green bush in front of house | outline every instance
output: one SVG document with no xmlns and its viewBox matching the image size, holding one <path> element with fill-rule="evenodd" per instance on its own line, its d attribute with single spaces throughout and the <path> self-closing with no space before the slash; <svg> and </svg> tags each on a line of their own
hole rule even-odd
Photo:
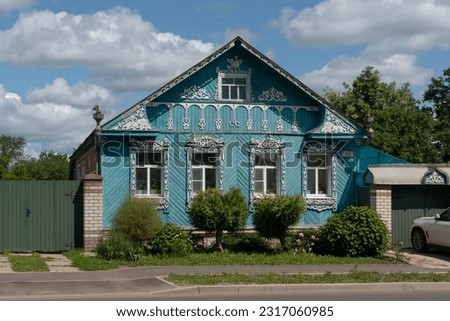
<svg viewBox="0 0 450 321">
<path fill-rule="evenodd" d="M 113 229 L 128 236 L 132 241 L 140 244 L 144 244 L 150 241 L 151 239 L 163 226 L 162 220 L 156 206 L 152 200 L 133 198 L 129 198 L 124 201 L 118 210 L 113 223 Z"/>
<path fill-rule="evenodd" d="M 330 254 L 336 256 L 361 257 L 377 257 L 383 255 L 387 249 L 388 245 L 388 232 L 387 228 L 376 211 L 368 207 L 362 207 L 350 206 L 342 212 L 332 216 L 324 226 L 320 230 L 317 251 L 322 254 Z"/>
<path fill-rule="evenodd" d="M 190 254 L 193 250 L 193 246 L 191 238 L 189 234 L 185 231 L 171 223 L 167 223 L 164 227 L 155 234 L 150 243 L 149 248 L 151 255 L 176 256 L 184 256 Z"/>
<path fill-rule="evenodd" d="M 305 205 L 303 197 L 300 195 L 284 195 L 274 197 L 268 196 L 255 200 L 254 207 L 255 210 L 253 218 L 253 222 L 256 229 L 261 235 L 267 238 L 278 238 L 283 249 L 287 249 L 289 248 L 287 240 L 286 240 L 288 228 L 298 222 L 305 209 Z"/>
<path fill-rule="evenodd" d="M 137 261 L 143 256 L 144 252 L 142 245 L 137 243 L 133 241 L 126 235 L 116 230 L 112 230 L 109 234 L 109 236 L 98 243 L 94 251 L 98 257 L 108 260 L 116 260 Z"/>
<path fill-rule="evenodd" d="M 217 189 L 213 188 L 198 193 L 193 199 L 190 206 L 189 215 L 192 225 L 199 229 L 215 233 L 217 250 L 223 251 L 222 236 L 224 231 L 234 232 L 245 224 L 248 214 L 248 206 L 245 198 L 237 187 L 233 187 L 228 192 L 224 193 Z"/>
</svg>

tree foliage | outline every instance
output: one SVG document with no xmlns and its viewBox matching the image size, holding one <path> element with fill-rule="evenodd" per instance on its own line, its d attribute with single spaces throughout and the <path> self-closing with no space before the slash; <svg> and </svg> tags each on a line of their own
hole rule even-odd
<svg viewBox="0 0 450 321">
<path fill-rule="evenodd" d="M 248 214 L 248 207 L 245 198 L 237 187 L 234 187 L 224 194 L 215 188 L 200 192 L 193 198 L 189 212 L 190 219 L 193 226 L 199 229 L 215 233 L 217 250 L 223 251 L 222 236 L 224 231 L 234 232 L 245 224 Z"/>
<path fill-rule="evenodd" d="M 69 161 L 67 155 L 50 152 L 41 152 L 38 158 L 23 159 L 17 162 L 11 169 L 9 173 L 6 177 L 7 179 L 22 180 L 65 180 L 69 179 Z"/>
<path fill-rule="evenodd" d="M 434 121 L 430 112 L 419 108 L 408 83 L 398 87 L 395 82 L 388 83 L 382 82 L 380 73 L 374 68 L 369 66 L 364 69 L 350 85 L 344 83 L 344 92 L 340 93 L 328 90 L 324 96 L 339 110 L 359 123 L 365 125 L 367 114 L 373 115 L 374 119 L 373 127 L 374 135 L 371 143 L 374 147 L 394 156 L 413 162 L 435 162 L 437 150 L 433 144 L 434 136 Z"/>
<path fill-rule="evenodd" d="M 256 200 L 254 205 L 255 211 L 253 219 L 253 222 L 257 231 L 263 236 L 269 238 L 275 237 L 279 239 L 281 245 L 284 249 L 288 248 L 286 237 L 289 226 L 298 223 L 299 220 L 305 208 L 304 198 L 300 195 L 294 195 L 292 196 L 285 195 L 276 197 L 268 196 Z"/>
<path fill-rule="evenodd" d="M 443 75 L 437 78 L 432 78 L 431 81 L 423 95 L 423 101 L 426 107 L 431 109 L 436 119 L 435 136 L 438 153 L 438 162 L 450 162 L 450 67 L 443 71 Z"/>
</svg>

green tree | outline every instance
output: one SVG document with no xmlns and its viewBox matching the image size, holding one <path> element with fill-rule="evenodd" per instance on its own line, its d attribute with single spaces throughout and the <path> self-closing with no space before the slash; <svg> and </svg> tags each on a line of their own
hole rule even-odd
<svg viewBox="0 0 450 321">
<path fill-rule="evenodd" d="M 406 83 L 399 87 L 395 82 L 385 83 L 381 81 L 381 74 L 373 67 L 368 66 L 359 74 L 351 85 L 344 83 L 344 92 L 340 93 L 327 89 L 325 96 L 336 108 L 362 125 L 367 126 L 366 119 L 368 113 L 374 117 L 373 129 L 374 135 L 371 142 L 372 146 L 394 156 L 413 162 L 433 162 L 436 158 L 437 151 L 433 144 L 434 121 L 432 116 L 426 109 L 419 109 L 409 85 Z"/>
<path fill-rule="evenodd" d="M 437 121 L 435 131 L 435 141 L 439 152 L 438 159 L 439 162 L 450 162 L 450 67 L 443 71 L 443 75 L 437 78 L 432 78 L 431 81 L 423 95 L 423 101 L 425 105 L 431 109 Z"/>
<path fill-rule="evenodd" d="M 26 143 L 25 138 L 21 137 L 16 137 L 8 135 L 0 135 L 0 179 L 5 178 L 9 170 L 10 165 L 14 162 L 18 161 L 22 158 L 24 150 Z"/>
<path fill-rule="evenodd" d="M 199 229 L 208 231 L 215 234 L 217 250 L 223 252 L 222 237 L 224 231 L 234 232 L 238 229 L 244 226 L 248 215 L 248 207 L 245 198 L 237 187 L 233 187 L 231 190 L 224 194 L 216 188 L 209 189 L 199 193 L 193 198 L 189 212 L 190 219 L 193 226 Z"/>
<path fill-rule="evenodd" d="M 297 223 L 305 209 L 305 205 L 303 197 L 301 195 L 289 196 L 285 195 L 276 197 L 268 196 L 256 200 L 254 204 L 255 211 L 253 219 L 253 222 L 257 231 L 263 236 L 269 238 L 275 237 L 278 238 L 283 249 L 288 249 L 288 245 L 286 239 L 288 228 L 292 225 Z"/>
<path fill-rule="evenodd" d="M 69 161 L 67 155 L 43 151 L 39 156 L 39 158 L 35 158 L 23 159 L 14 164 L 6 178 L 8 179 L 23 180 L 64 180 L 69 179 Z"/>
</svg>

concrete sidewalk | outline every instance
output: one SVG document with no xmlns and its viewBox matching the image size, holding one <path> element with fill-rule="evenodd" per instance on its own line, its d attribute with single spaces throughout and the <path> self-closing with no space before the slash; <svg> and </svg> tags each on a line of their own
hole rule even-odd
<svg viewBox="0 0 450 321">
<path fill-rule="evenodd" d="M 439 273 L 448 273 L 450 269 L 450 257 L 432 253 L 425 255 L 421 255 L 413 253 L 405 253 L 409 263 L 397 264 L 365 264 L 357 265 L 347 264 L 325 265 L 253 265 L 231 266 L 156 266 L 129 268 L 90 272 L 76 270 L 62 254 L 40 254 L 48 259 L 47 263 L 51 272 L 25 272 L 21 273 L 13 272 L 8 264 L 5 256 L 0 256 L 0 290 L 0 300 L 61 300 L 80 299 L 85 300 L 101 298 L 106 299 L 112 299 L 117 296 L 128 298 L 143 296 L 147 298 L 160 293 L 172 293 L 186 290 L 165 281 L 162 277 L 172 274 L 194 274 L 243 273 L 250 274 L 273 273 L 304 273 L 313 274 L 336 273 L 349 273 L 355 271 L 360 271 L 390 273 L 396 272 Z M 450 293 L 450 283 L 436 283 L 437 287 Z"/>
</svg>

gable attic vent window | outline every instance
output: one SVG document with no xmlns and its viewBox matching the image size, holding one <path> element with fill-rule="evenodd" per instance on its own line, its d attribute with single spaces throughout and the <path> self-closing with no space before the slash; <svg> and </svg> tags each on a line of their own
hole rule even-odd
<svg viewBox="0 0 450 321">
<path fill-rule="evenodd" d="M 223 73 L 219 73 L 218 83 L 219 93 L 219 99 L 225 101 L 244 102 L 249 100 L 249 84 L 250 82 L 248 74 L 237 74 Z"/>
<path fill-rule="evenodd" d="M 219 99 L 225 101 L 244 102 L 250 100 L 249 93 L 250 93 L 249 86 L 250 82 L 250 78 L 248 74 L 237 74 L 223 73 L 219 73 L 219 82 L 218 86 L 219 92 Z"/>
</svg>

